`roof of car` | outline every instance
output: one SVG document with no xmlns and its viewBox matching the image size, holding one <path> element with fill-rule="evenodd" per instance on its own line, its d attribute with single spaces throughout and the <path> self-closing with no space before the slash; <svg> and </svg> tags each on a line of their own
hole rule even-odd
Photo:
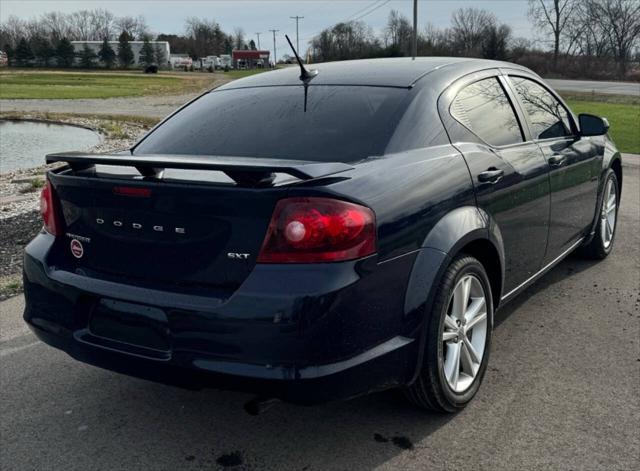
<svg viewBox="0 0 640 471">
<path fill-rule="evenodd" d="M 320 73 L 312 80 L 311 85 L 359 85 L 397 87 L 408 88 L 421 78 L 436 71 L 440 71 L 455 78 L 460 75 L 482 69 L 498 67 L 525 68 L 511 63 L 480 59 L 453 57 L 418 57 L 414 60 L 407 57 L 397 58 L 367 59 L 313 64 L 306 65 L 308 69 L 317 69 Z M 269 86 L 297 85 L 301 83 L 299 78 L 300 70 L 298 66 L 290 66 L 282 69 L 254 75 L 228 83 L 218 89 L 226 89 Z"/>
</svg>

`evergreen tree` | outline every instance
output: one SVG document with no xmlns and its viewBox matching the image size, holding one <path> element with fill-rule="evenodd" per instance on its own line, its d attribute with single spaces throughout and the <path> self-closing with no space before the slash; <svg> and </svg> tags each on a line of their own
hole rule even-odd
<svg viewBox="0 0 640 471">
<path fill-rule="evenodd" d="M 56 51 L 55 50 L 47 38 L 39 36 L 37 36 L 32 39 L 31 43 L 31 47 L 35 57 L 38 61 L 40 65 L 49 66 L 51 60 L 55 55 Z"/>
<path fill-rule="evenodd" d="M 155 61 L 159 68 L 164 68 L 168 65 L 167 64 L 166 50 L 164 46 L 160 44 L 156 44 L 155 47 Z"/>
<path fill-rule="evenodd" d="M 98 56 L 103 65 L 107 68 L 112 68 L 116 60 L 116 54 L 106 38 L 105 38 L 102 43 L 101 47 L 98 53 Z"/>
<path fill-rule="evenodd" d="M 88 69 L 96 67 L 96 60 L 98 56 L 94 51 L 88 44 L 84 44 L 83 49 L 79 55 L 80 63 L 80 67 Z"/>
<path fill-rule="evenodd" d="M 62 67 L 72 67 L 74 62 L 75 56 L 75 50 L 68 38 L 63 37 L 58 43 L 56 47 L 56 57 L 58 64 Z"/>
<path fill-rule="evenodd" d="M 249 49 L 252 50 L 257 50 L 256 44 L 254 40 L 252 38 L 249 43 Z"/>
<path fill-rule="evenodd" d="M 145 37 L 139 58 L 139 63 L 143 64 L 144 66 L 148 66 L 154 63 L 155 57 L 155 53 L 154 49 L 149 40 L 148 37 Z"/>
<path fill-rule="evenodd" d="M 225 54 L 231 54 L 233 49 L 232 37 L 226 36 L 223 43 L 223 49 Z"/>
<path fill-rule="evenodd" d="M 131 38 L 129 34 L 124 30 L 120 35 L 118 39 L 119 43 L 118 46 L 118 61 L 123 68 L 127 68 L 134 63 L 134 54 L 131 47 L 130 42 Z"/>
<path fill-rule="evenodd" d="M 15 53 L 15 64 L 18 66 L 26 66 L 30 65 L 30 61 L 34 59 L 34 55 L 31 48 L 29 44 L 25 38 L 21 38 L 17 46 Z"/>
</svg>

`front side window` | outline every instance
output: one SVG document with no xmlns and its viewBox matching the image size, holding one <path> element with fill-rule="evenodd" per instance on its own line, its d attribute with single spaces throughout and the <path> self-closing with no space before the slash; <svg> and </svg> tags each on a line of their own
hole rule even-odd
<svg viewBox="0 0 640 471">
<path fill-rule="evenodd" d="M 567 112 L 561 103 L 542 86 L 531 80 L 520 77 L 511 76 L 510 78 L 518 97 L 530 119 L 532 126 L 532 134 L 535 139 L 542 139 L 559 138 L 572 135 L 570 120 Z"/>
<path fill-rule="evenodd" d="M 451 106 L 451 113 L 453 117 L 487 143 L 496 146 L 501 146 L 523 142 L 523 136 L 514 110 L 509 100 L 497 78 L 493 77 L 470 84 L 462 89 L 455 98 Z"/>
</svg>

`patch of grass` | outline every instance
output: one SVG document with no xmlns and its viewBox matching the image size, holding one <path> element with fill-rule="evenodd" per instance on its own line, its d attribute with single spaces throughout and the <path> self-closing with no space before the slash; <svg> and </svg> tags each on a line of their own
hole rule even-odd
<svg viewBox="0 0 640 471">
<path fill-rule="evenodd" d="M 102 128 L 111 138 L 120 139 L 127 139 L 131 136 L 126 131 L 122 123 L 118 121 L 105 121 L 100 124 Z"/>
<path fill-rule="evenodd" d="M 220 78 L 218 74 L 182 74 L 170 75 L 166 74 L 152 75 L 132 72 L 128 73 L 100 72 L 82 72 L 5 70 L 0 73 L 0 99 L 73 99 L 127 97 L 149 95 L 189 93 L 211 88 L 216 80 Z"/>
<path fill-rule="evenodd" d="M 19 273 L 11 275 L 0 277 L 0 301 L 16 295 L 22 292 L 23 288 L 22 277 Z"/>
<path fill-rule="evenodd" d="M 589 113 L 607 118 L 610 124 L 610 129 L 609 133 L 616 144 L 620 152 L 640 154 L 640 99 L 629 97 L 620 98 L 615 95 L 611 97 L 600 95 L 596 95 L 598 98 L 594 100 L 590 99 L 586 100 L 578 98 L 575 94 L 567 98 L 567 102 L 571 108 L 576 114 L 583 113 Z M 590 98 L 594 95 L 589 95 Z"/>
<path fill-rule="evenodd" d="M 20 193 L 30 193 L 35 192 L 39 190 L 43 187 L 45 183 L 44 180 L 37 178 L 33 178 L 28 184 L 28 185 L 20 189 Z"/>
<path fill-rule="evenodd" d="M 572 101 L 581 101 L 598 102 L 616 104 L 640 105 L 640 97 L 625 95 L 594 93 L 596 92 L 561 92 L 560 94 L 565 100 Z"/>
</svg>

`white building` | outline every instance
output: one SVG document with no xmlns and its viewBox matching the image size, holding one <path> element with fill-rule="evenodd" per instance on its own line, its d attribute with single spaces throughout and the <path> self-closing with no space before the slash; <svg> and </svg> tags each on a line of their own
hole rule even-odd
<svg viewBox="0 0 640 471">
<path fill-rule="evenodd" d="M 102 46 L 102 41 L 71 41 L 77 56 L 83 51 L 85 44 L 88 45 L 97 55 Z M 149 41 L 155 51 L 159 48 L 164 51 L 165 63 L 157 65 L 163 67 L 168 65 L 170 56 L 170 47 L 168 42 L 164 41 Z M 134 57 L 134 61 L 133 65 L 136 66 L 140 65 L 140 55 L 144 41 L 129 41 Z M 119 42 L 117 41 L 109 41 L 108 43 L 117 55 Z M 75 62 L 78 62 L 77 57 Z"/>
</svg>

